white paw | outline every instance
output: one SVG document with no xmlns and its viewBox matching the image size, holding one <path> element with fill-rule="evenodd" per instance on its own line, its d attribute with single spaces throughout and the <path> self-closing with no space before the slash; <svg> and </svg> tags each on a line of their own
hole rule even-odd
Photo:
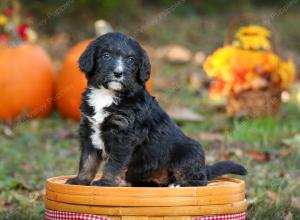
<svg viewBox="0 0 300 220">
<path fill-rule="evenodd" d="M 177 188 L 182 187 L 178 184 L 171 184 L 169 185 L 168 186 L 168 187 L 173 188 Z"/>
</svg>

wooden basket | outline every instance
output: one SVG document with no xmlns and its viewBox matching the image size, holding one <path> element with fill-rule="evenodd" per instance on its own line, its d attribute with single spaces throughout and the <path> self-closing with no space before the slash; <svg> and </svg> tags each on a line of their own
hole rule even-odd
<svg viewBox="0 0 300 220">
<path fill-rule="evenodd" d="M 157 187 L 107 187 L 87 186 L 67 185 L 64 181 L 73 176 L 62 176 L 48 179 L 46 183 L 46 191 L 45 206 L 46 210 L 45 215 L 45 220 L 73 219 L 126 220 L 166 220 L 211 219 L 212 215 L 218 217 L 217 219 L 237 219 L 241 220 L 246 219 L 245 213 L 247 208 L 247 203 L 245 197 L 245 185 L 242 180 L 227 178 L 220 178 L 211 182 L 205 187 L 183 187 L 179 188 Z"/>
<path fill-rule="evenodd" d="M 251 90 L 245 91 L 236 95 L 229 95 L 227 99 L 227 113 L 231 116 L 248 116 L 253 117 L 274 116 L 279 112 L 281 104 L 281 89 L 269 88 L 262 90 Z"/>
</svg>

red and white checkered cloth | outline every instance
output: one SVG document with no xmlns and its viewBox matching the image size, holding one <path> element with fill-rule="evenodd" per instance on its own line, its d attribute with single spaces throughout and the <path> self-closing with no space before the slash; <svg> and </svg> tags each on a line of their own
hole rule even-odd
<svg viewBox="0 0 300 220">
<path fill-rule="evenodd" d="M 111 220 L 111 219 L 104 216 L 95 215 L 91 214 L 78 213 L 70 212 L 59 211 L 51 210 L 46 209 L 45 214 L 45 220 Z"/>
<path fill-rule="evenodd" d="M 246 212 L 242 212 L 244 213 L 230 214 L 225 214 L 219 215 L 209 216 L 195 217 L 191 219 L 193 220 L 246 220 Z"/>
<path fill-rule="evenodd" d="M 51 210 L 46 210 L 45 213 L 45 220 L 113 220 L 109 218 L 108 217 L 90 214 L 77 213 Z M 244 211 L 243 213 L 231 214 L 226 214 L 210 216 L 193 217 L 191 220 L 246 220 L 246 214 Z"/>
</svg>

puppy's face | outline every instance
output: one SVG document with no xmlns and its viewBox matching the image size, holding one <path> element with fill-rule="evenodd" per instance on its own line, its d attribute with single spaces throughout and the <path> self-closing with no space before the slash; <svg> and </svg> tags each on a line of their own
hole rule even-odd
<svg viewBox="0 0 300 220">
<path fill-rule="evenodd" d="M 108 33 L 98 38 L 90 44 L 81 56 L 79 62 L 80 69 L 86 74 L 89 86 L 96 88 L 104 87 L 105 88 L 117 92 L 133 92 L 143 87 L 150 76 L 150 65 L 148 57 L 144 50 L 141 47 L 135 40 L 121 33 L 115 32 L 117 33 Z"/>
</svg>

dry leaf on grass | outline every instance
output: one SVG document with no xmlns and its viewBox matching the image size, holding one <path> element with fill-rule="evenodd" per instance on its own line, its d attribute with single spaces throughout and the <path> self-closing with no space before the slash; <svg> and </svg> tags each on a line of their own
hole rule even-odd
<svg viewBox="0 0 300 220">
<path fill-rule="evenodd" d="M 46 194 L 46 190 L 44 189 L 39 189 L 41 190 L 36 190 L 33 192 L 33 196 L 35 200 L 42 201 L 44 200 Z"/>
<path fill-rule="evenodd" d="M 4 198 L 0 196 L 0 207 L 4 207 L 5 203 L 5 202 Z"/>
<path fill-rule="evenodd" d="M 293 220 L 293 216 L 291 212 L 287 212 L 289 213 L 284 217 L 284 220 Z"/>
<path fill-rule="evenodd" d="M 201 73 L 199 72 L 192 72 L 188 74 L 188 82 L 189 86 L 193 88 L 195 90 L 199 90 L 202 86 L 202 82 Z"/>
<path fill-rule="evenodd" d="M 50 135 L 54 138 L 59 139 L 70 139 L 75 137 L 74 132 L 73 134 L 70 130 L 64 129 L 60 129 L 55 131 Z"/>
<path fill-rule="evenodd" d="M 280 198 L 278 194 L 279 193 L 276 193 L 272 191 L 266 191 L 266 194 L 267 196 L 272 202 L 277 203 L 279 202 Z"/>
<path fill-rule="evenodd" d="M 256 161 L 259 162 L 266 162 L 274 159 L 279 155 L 277 155 L 273 153 L 266 152 L 262 152 L 254 150 L 253 150 L 249 152 L 249 155 L 251 159 Z"/>
<path fill-rule="evenodd" d="M 201 133 L 198 135 L 197 135 L 199 139 L 199 140 L 207 142 L 205 141 L 216 141 L 223 142 L 225 139 L 224 135 L 220 133 L 217 133 L 207 132 L 205 133 Z"/>
<path fill-rule="evenodd" d="M 4 126 L 3 129 L 3 134 L 8 137 L 13 137 L 14 136 L 14 132 L 13 131 L 10 127 L 6 126 Z"/>
<path fill-rule="evenodd" d="M 155 57 L 158 59 L 162 59 L 172 63 L 182 64 L 191 61 L 193 55 L 191 51 L 184 47 L 179 45 L 173 44 L 169 45 L 168 45 L 158 48 L 155 52 Z"/>
<path fill-rule="evenodd" d="M 197 64 L 202 65 L 206 57 L 206 55 L 202 52 L 200 51 L 195 53 L 193 58 L 193 62 Z"/>
<path fill-rule="evenodd" d="M 282 159 L 283 157 L 283 159 L 288 157 L 289 156 L 293 153 L 293 148 L 289 147 L 282 147 L 279 154 Z"/>
<path fill-rule="evenodd" d="M 291 200 L 291 206 L 296 209 L 297 209 L 298 212 L 300 212 L 300 197 L 292 197 Z"/>
<path fill-rule="evenodd" d="M 184 107 L 174 106 L 169 106 L 171 107 L 167 108 L 167 113 L 174 119 L 178 121 L 186 121 L 197 122 L 201 122 L 204 120 L 202 115 L 199 114 L 194 112 L 189 109 Z"/>
<path fill-rule="evenodd" d="M 291 147 L 296 148 L 300 145 L 300 134 L 298 134 L 296 135 L 291 138 L 287 138 L 282 140 L 282 143 L 286 145 Z"/>
</svg>

